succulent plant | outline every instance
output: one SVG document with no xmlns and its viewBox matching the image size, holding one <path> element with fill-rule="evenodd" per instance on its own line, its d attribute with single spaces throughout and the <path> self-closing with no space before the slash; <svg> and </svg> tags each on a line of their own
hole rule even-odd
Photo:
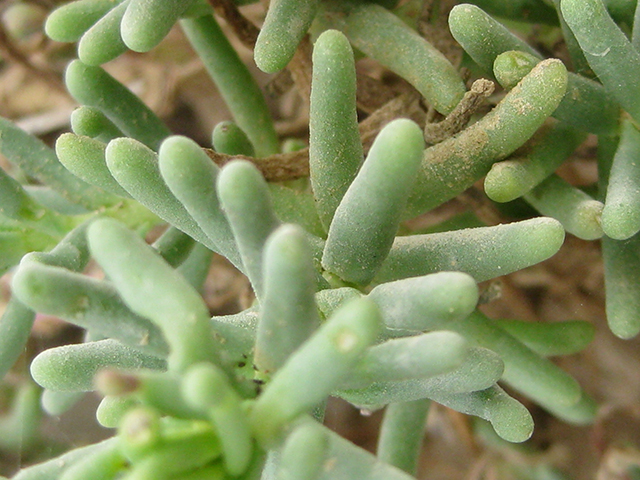
<svg viewBox="0 0 640 480">
<path fill-rule="evenodd" d="M 580 352 L 595 332 L 589 322 L 538 323 L 488 318 L 481 310 L 478 284 L 543 262 L 561 249 L 566 232 L 586 240 L 603 239 L 608 320 L 614 335 L 630 339 L 640 331 L 638 176 L 637 172 L 640 59 L 634 2 L 591 0 L 487 0 L 456 4 L 447 17 L 452 36 L 465 51 L 461 69 L 418 32 L 433 2 L 272 0 L 260 31 L 229 0 L 75 0 L 50 13 L 45 32 L 56 41 L 78 43 L 78 57 L 66 69 L 65 86 L 80 106 L 71 116 L 71 128 L 51 148 L 5 119 L 0 119 L 0 151 L 13 166 L 0 174 L 0 271 L 11 272 L 12 297 L 0 321 L 0 374 L 7 374 L 24 346 L 37 313 L 52 314 L 86 330 L 85 342 L 46 349 L 29 366 L 47 412 L 58 414 L 71 407 L 82 392 L 95 390 L 104 396 L 96 415 L 101 425 L 118 430 L 114 437 L 19 471 L 14 479 L 316 479 L 401 480 L 415 474 L 425 419 L 432 401 L 487 421 L 504 441 L 519 443 L 531 437 L 534 422 L 526 407 L 502 389 L 501 384 L 568 423 L 587 424 L 594 420 L 597 405 L 573 378 L 546 357 Z M 173 133 L 136 95 L 100 66 L 127 51 L 146 52 L 157 46 L 177 22 L 228 104 L 233 120 L 215 127 L 212 149 Z M 284 152 L 262 92 L 216 20 L 213 9 L 244 44 L 254 48 L 255 64 L 265 72 L 289 76 L 310 105 L 308 147 Z M 500 203 L 521 199 L 540 213 L 511 223 L 479 226 L 478 218 L 460 217 L 459 227 L 421 233 L 403 223 L 460 195 L 484 177 L 485 196 Z M 212 317 L 199 291 L 213 254 L 222 255 L 249 279 L 256 300 L 241 313 Z M 328 396 L 337 396 L 362 409 L 386 408 L 376 457 L 321 424 Z M 591 133 L 599 138 L 599 186 L 593 197 L 553 173 Z M 524 42 L 492 15 L 552 26 L 563 33 L 575 72 Z M 39 413 L 38 390 L 29 385 L 25 398 L 0 425 L 1 439 L 30 436 Z M 356 58 L 371 58 L 395 75 L 395 86 L 356 72 Z M 90 258 L 105 272 L 102 280 L 84 273 Z M 144 236 L 158 225 L 167 229 L 152 245 Z M 477 79 L 468 90 L 463 71 Z M 29 186 L 36 182 L 47 187 L 38 194 Z M 487 113 L 478 107 L 495 102 Z"/>
</svg>

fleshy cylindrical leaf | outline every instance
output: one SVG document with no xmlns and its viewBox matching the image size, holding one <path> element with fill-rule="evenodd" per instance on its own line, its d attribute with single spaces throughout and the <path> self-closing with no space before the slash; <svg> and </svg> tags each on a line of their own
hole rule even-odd
<svg viewBox="0 0 640 480">
<path fill-rule="evenodd" d="M 268 156 L 279 152 L 279 140 L 274 128 L 272 118 L 263 95 L 248 69 L 243 62 L 212 15 L 204 15 L 193 19 L 189 18 L 181 20 L 180 24 L 190 42 L 204 65 L 230 110 L 236 123 L 248 136 L 258 157 Z"/>
<path fill-rule="evenodd" d="M 223 121 L 216 125 L 212 133 L 212 145 L 217 152 L 232 155 L 238 155 L 255 156 L 255 151 L 249 139 L 245 133 L 236 123 L 229 121 Z"/>
<path fill-rule="evenodd" d="M 84 392 L 66 392 L 50 390 L 45 389 L 42 394 L 41 400 L 42 408 L 48 415 L 57 416 L 69 411 L 85 394 Z"/>
<path fill-rule="evenodd" d="M 640 270 L 640 233 L 626 240 L 615 240 L 604 236 L 602 244 L 605 274 L 606 311 L 609 328 L 618 337 L 627 339 L 635 337 L 640 331 L 640 282 L 637 277 Z"/>
<path fill-rule="evenodd" d="M 275 0 L 270 2 L 266 17 L 257 39 L 254 52 L 255 63 L 261 70 L 267 73 L 274 73 L 282 69 L 289 63 L 302 39 L 313 21 L 318 5 L 318 0 Z"/>
<path fill-rule="evenodd" d="M 602 0 L 563 0 L 560 5 L 563 17 L 571 29 L 582 49 L 589 64 L 607 90 L 636 121 L 640 121 L 640 85 L 637 80 L 640 76 L 640 53 L 634 47 L 610 16 Z M 594 36 L 594 30 L 599 34 Z"/>
<path fill-rule="evenodd" d="M 627 120 L 623 120 L 620 140 L 613 161 L 610 172 L 604 209 L 602 213 L 602 227 L 606 235 L 617 240 L 626 240 L 640 231 L 640 167 L 638 163 L 640 159 L 640 132 L 634 124 Z"/>
<path fill-rule="evenodd" d="M 327 447 L 324 465 L 329 461 L 330 469 L 324 468 L 318 480 L 329 480 L 333 478 L 350 479 L 385 480 L 410 480 L 414 477 L 382 461 L 364 449 L 356 446 L 352 442 L 341 437 L 322 425 L 317 425 L 317 429 L 322 431 L 327 439 Z"/>
<path fill-rule="evenodd" d="M 493 164 L 484 181 L 484 189 L 488 197 L 497 202 L 509 202 L 524 195 L 550 175 L 562 164 L 586 137 L 573 128 L 561 123 L 553 123 L 547 128 L 543 127 L 534 137 L 530 146 L 524 147 L 525 150 L 522 155 L 515 154 L 508 159 Z"/>
<path fill-rule="evenodd" d="M 345 33 L 355 47 L 393 71 L 413 85 L 425 98 L 428 103 L 437 111 L 445 115 L 451 112 L 462 98 L 465 92 L 464 84 L 457 71 L 442 53 L 406 25 L 403 21 L 381 6 L 374 3 L 363 3 L 354 8 L 345 19 Z M 400 50 L 404 54 L 397 54 Z"/>
<path fill-rule="evenodd" d="M 65 133 L 58 138 L 55 145 L 56 153 L 62 164 L 72 173 L 90 184 L 98 186 L 104 190 L 126 198 L 132 198 L 129 194 L 112 176 L 106 164 L 106 160 L 105 155 L 106 145 L 100 141 L 87 137 L 69 133 Z"/>
<path fill-rule="evenodd" d="M 87 65 L 76 59 L 67 68 L 65 75 L 65 82 L 70 93 L 76 101 L 84 105 L 95 107 L 102 111 L 123 133 L 136 139 L 153 149 L 157 148 L 162 140 L 171 134 L 169 130 L 155 114 L 135 95 L 126 87 L 111 76 L 100 67 Z"/>
<path fill-rule="evenodd" d="M 278 467 L 278 478 L 282 480 L 315 480 L 320 478 L 328 448 L 328 439 L 322 429 L 314 422 L 304 422 L 303 424 L 295 428 L 292 433 L 288 436 L 284 444 Z"/>
<path fill-rule="evenodd" d="M 13 480 L 28 480 L 59 479 L 62 473 L 73 465 L 95 452 L 107 449 L 111 449 L 117 442 L 117 438 L 113 437 L 106 440 L 83 447 L 74 449 L 60 456 L 42 463 L 28 467 L 18 472 L 13 478 Z"/>
<path fill-rule="evenodd" d="M 313 75 L 311 89 L 309 124 L 310 133 L 309 148 L 309 158 L 310 178 L 319 215 L 324 227 L 328 229 L 336 209 L 354 178 L 363 160 L 363 151 L 359 133 L 356 106 L 356 74 L 353 53 L 347 39 L 338 31 L 330 30 L 323 33 L 315 43 L 313 57 Z"/>
<path fill-rule="evenodd" d="M 416 475 L 419 456 L 430 403 L 429 399 L 421 399 L 410 402 L 395 403 L 387 407 L 382 423 L 376 451 L 379 458 L 383 461 L 399 468 L 411 474 Z"/>
<path fill-rule="evenodd" d="M 399 119 L 390 123 L 379 133 L 362 167 L 339 204 L 330 227 L 322 258 L 323 267 L 348 282 L 365 285 L 371 281 L 391 248 L 412 183 L 421 160 L 424 143 L 422 131 L 414 122 L 406 119 Z"/>
<path fill-rule="evenodd" d="M 45 26 L 45 33 L 51 38 L 56 41 L 63 42 L 75 42 L 95 23 L 117 5 L 113 0 L 77 0 L 65 4 L 53 11 L 48 17 Z"/>
<path fill-rule="evenodd" d="M 0 319 L 0 379 L 4 376 L 22 352 L 29 336 L 35 317 L 35 311 L 20 301 L 15 294 L 8 302 Z M 77 271 L 84 269 L 89 259 L 88 249 L 86 239 L 86 232 L 87 222 L 70 231 L 49 253 L 31 253 L 30 256 L 50 265 L 59 265 Z"/>
<path fill-rule="evenodd" d="M 167 186 L 161 176 L 156 153 L 141 143 L 131 138 L 119 138 L 110 142 L 105 151 L 106 163 L 110 173 L 113 177 L 130 195 L 164 220 L 184 231 L 197 240 L 215 250 L 214 246 L 185 208 Z"/>
<path fill-rule="evenodd" d="M 11 400 L 8 410 L 0 419 L 0 447 L 5 451 L 19 453 L 23 449 L 32 450 L 40 438 L 39 428 L 42 421 L 42 410 L 40 404 L 40 399 L 41 389 L 29 380 L 19 385 L 16 389 L 15 394 Z"/>
<path fill-rule="evenodd" d="M 463 363 L 457 369 L 436 376 L 397 381 L 386 381 L 374 382 L 363 388 L 349 388 L 337 390 L 336 394 L 359 408 L 374 410 L 388 404 L 413 401 L 426 398 L 433 398 L 444 393 L 451 394 L 474 392 L 489 388 L 499 380 L 504 371 L 504 364 L 496 353 L 484 348 L 472 347 Z"/>
<path fill-rule="evenodd" d="M 455 369 L 461 365 L 469 354 L 469 346 L 465 340 L 456 333 L 444 331 L 437 331 L 409 337 L 389 340 L 368 349 L 347 380 L 343 383 L 342 388 L 355 388 L 375 382 L 387 382 L 426 378 L 442 374 Z"/>
<path fill-rule="evenodd" d="M 595 327 L 589 322 L 580 320 L 546 323 L 507 319 L 493 320 L 499 326 L 539 355 L 548 356 L 570 355 L 580 352 L 593 340 L 595 333 Z"/>
<path fill-rule="evenodd" d="M 206 466 L 219 457 L 221 452 L 220 441 L 216 433 L 209 424 L 200 424 L 176 439 L 166 439 L 148 454 L 132 465 L 130 472 L 125 478 L 139 480 L 169 480 L 173 478 L 188 478 L 184 476 L 190 471 Z"/>
<path fill-rule="evenodd" d="M 180 17 L 194 2 L 194 0 L 130 0 L 130 4 L 126 10 L 122 19 L 121 30 L 122 38 L 127 47 L 137 52 L 147 52 L 160 43 Z"/>
<path fill-rule="evenodd" d="M 63 235 L 72 224 L 73 220 L 50 209 L 36 201 L 25 189 L 20 183 L 7 174 L 4 170 L 0 169 L 0 215 L 6 218 L 14 221 L 23 228 L 31 228 L 38 230 L 54 237 L 59 237 Z"/>
<path fill-rule="evenodd" d="M 429 210 L 454 197 L 468 188 L 477 180 L 487 173 L 493 163 L 506 157 L 530 139 L 553 111 L 557 108 L 566 91 L 567 73 L 565 66 L 558 59 L 548 59 L 541 62 L 513 89 L 509 92 L 491 112 L 456 136 L 428 148 L 425 152 L 421 168 L 408 201 L 409 214 L 418 214 Z"/>
<path fill-rule="evenodd" d="M 124 344 L 162 358 L 168 353 L 165 340 L 157 327 L 146 319 L 134 314 L 122 301 L 113 285 L 106 281 L 102 281 L 58 267 L 43 265 L 39 262 L 31 261 L 26 257 L 12 279 L 12 288 L 16 297 L 37 312 L 57 316 L 83 328 L 94 334 L 117 339 Z"/>
<path fill-rule="evenodd" d="M 280 223 L 272 209 L 267 184 L 257 168 L 247 161 L 236 160 L 225 165 L 218 176 L 217 189 L 220 202 L 234 234 L 246 273 L 259 299 L 264 293 L 263 264 L 263 249 L 269 235 L 277 228 Z"/>
<path fill-rule="evenodd" d="M 465 272 L 479 282 L 517 271 L 545 260 L 554 255 L 562 246 L 565 235 L 563 227 L 557 220 L 544 217 L 539 217 L 518 222 L 488 227 L 480 227 L 439 233 L 398 237 L 376 278 L 377 282 L 389 282 L 401 278 L 425 275 L 445 270 Z"/>
<path fill-rule="evenodd" d="M 378 285 L 368 295 L 381 309 L 385 326 L 392 336 L 394 331 L 399 334 L 445 328 L 448 322 L 465 317 L 475 310 L 478 299 L 478 288 L 473 278 L 466 274 L 458 272 L 440 272 L 429 275 L 412 278 L 408 278 Z"/>
<path fill-rule="evenodd" d="M 121 451 L 130 462 L 135 462 L 142 458 L 162 443 L 162 429 L 161 416 L 159 412 L 151 408 L 143 406 L 138 406 L 125 413 L 118 427 L 118 437 Z M 107 396 L 105 398 L 119 398 Z"/>
<path fill-rule="evenodd" d="M 32 378 L 42 386 L 52 390 L 61 391 L 94 391 L 93 378 L 99 370 L 106 368 L 117 368 L 125 370 L 134 370 L 141 369 L 162 370 L 166 369 L 166 361 L 145 354 L 126 346 L 115 340 L 106 339 L 101 341 L 70 345 L 48 349 L 37 356 L 30 366 Z"/>
<path fill-rule="evenodd" d="M 365 299 L 355 299 L 336 311 L 324 325 L 293 354 L 267 385 L 252 409 L 251 418 L 254 433 L 262 445 L 272 445 L 278 441 L 286 424 L 312 408 L 327 397 L 358 361 L 366 348 L 373 343 L 380 330 L 381 321 L 379 311 L 372 301 Z"/>
<path fill-rule="evenodd" d="M 492 74 L 495 60 L 497 56 L 506 51 L 516 51 L 525 52 L 536 57 L 541 61 L 542 56 L 524 41 L 518 37 L 476 5 L 465 3 L 456 6 L 451 10 L 448 20 L 450 30 L 453 36 L 475 62 L 488 74 Z"/>
<path fill-rule="evenodd" d="M 6 306 L 0 318 L 0 378 L 4 378 L 4 376 L 9 370 L 22 352 L 30 334 L 35 318 L 35 311 L 25 305 L 16 298 L 12 297 Z"/>
<path fill-rule="evenodd" d="M 223 372 L 210 364 L 199 364 L 189 369 L 184 378 L 183 389 L 184 396 L 193 406 L 205 410 L 214 425 L 219 438 L 226 469 L 231 476 L 238 476 L 245 472 L 249 465 L 253 452 L 253 441 L 246 413 L 241 404 L 242 398 L 236 393 Z"/>
<path fill-rule="evenodd" d="M 557 109 L 552 113 L 553 117 L 576 128 L 593 133 L 606 135 L 615 133 L 618 127 L 620 108 L 618 104 L 605 90 L 600 83 L 570 72 L 568 75 L 567 90 Z M 513 88 L 540 61 L 539 57 L 523 52 L 510 51 L 499 54 L 496 59 L 493 68 L 494 74 L 501 85 L 507 89 Z"/>
<path fill-rule="evenodd" d="M 81 106 L 72 112 L 70 119 L 72 131 L 79 136 L 87 136 L 99 141 L 106 143 L 115 138 L 125 136 L 115 125 L 112 121 L 107 118 L 102 111 L 94 107 Z"/>
<path fill-rule="evenodd" d="M 460 412 L 477 416 L 489 421 L 498 435 L 509 442 L 519 443 L 528 440 L 533 432 L 534 424 L 530 413 L 522 404 L 505 393 L 500 387 L 496 385 L 486 390 L 475 392 L 455 394 L 444 393 L 434 396 L 435 401 Z"/>
<path fill-rule="evenodd" d="M 493 15 L 522 22 L 533 23 L 540 23 L 548 25 L 556 26 L 558 22 L 556 10 L 546 0 L 473 0 L 473 3 Z"/>
<path fill-rule="evenodd" d="M 217 361 L 215 342 L 212 335 L 208 310 L 199 294 L 174 270 L 165 263 L 142 239 L 119 223 L 109 219 L 100 219 L 89 225 L 88 238 L 91 251 L 94 257 L 113 281 L 121 296 L 133 311 L 157 324 L 163 332 L 170 348 L 168 360 L 170 369 L 181 371 L 197 361 Z"/>
<path fill-rule="evenodd" d="M 536 354 L 489 320 L 486 316 L 478 311 L 465 320 L 449 325 L 449 329 L 482 346 L 493 350 L 500 355 L 505 363 L 505 371 L 502 379 L 510 386 L 528 397 L 552 413 L 559 414 L 554 407 L 570 407 L 578 403 L 582 395 L 582 391 L 577 381 L 572 377 L 548 360 Z"/>
<path fill-rule="evenodd" d="M 158 159 L 160 172 L 170 190 L 194 219 L 200 228 L 210 240 L 210 244 L 215 245 L 215 250 L 223 255 L 242 271 L 243 267 L 230 225 L 220 206 L 216 189 L 216 182 L 220 170 L 194 141 L 185 137 L 173 136 L 163 141 L 158 154 Z"/>
<path fill-rule="evenodd" d="M 86 183 L 71 173 L 61 164 L 53 150 L 36 137 L 26 132 L 8 120 L 0 117 L 0 153 L 4 155 L 7 160 L 19 168 L 26 174 L 31 176 L 60 193 L 63 197 L 72 202 L 83 206 L 90 210 L 94 210 L 115 203 L 113 195 Z"/>
<path fill-rule="evenodd" d="M 195 242 L 192 238 L 180 230 L 174 227 L 168 227 L 163 233 L 152 245 L 160 255 L 174 268 L 180 266 L 190 255 L 193 250 Z"/>
<path fill-rule="evenodd" d="M 603 234 L 601 220 L 604 205 L 599 201 L 595 200 L 586 193 L 579 189 L 572 186 L 554 173 L 524 196 L 526 201 L 542 214 L 555 218 L 560 221 L 567 232 L 585 240 L 593 240 L 601 238 Z"/>
<path fill-rule="evenodd" d="M 115 7 L 84 33 L 78 44 L 78 58 L 87 65 L 100 65 L 109 61 L 117 57 L 126 51 L 127 47 L 122 40 L 120 33 L 120 26 L 122 19 L 129 4 L 130 0 L 125 0 Z"/>
<path fill-rule="evenodd" d="M 113 444 L 108 447 L 96 451 L 69 467 L 60 478 L 60 480 L 84 480 L 90 478 L 96 480 L 111 480 L 117 478 L 119 474 L 124 468 L 126 464 L 126 460 L 122 454 L 117 444 Z"/>
<path fill-rule="evenodd" d="M 320 325 L 320 319 L 314 298 L 316 287 L 315 271 L 309 246 L 301 229 L 292 225 L 282 225 L 270 236 L 265 246 L 264 259 L 264 274 L 265 290 L 260 312 L 254 355 L 255 364 L 262 371 L 273 372 L 282 366 L 291 353 L 299 347 Z"/>
</svg>

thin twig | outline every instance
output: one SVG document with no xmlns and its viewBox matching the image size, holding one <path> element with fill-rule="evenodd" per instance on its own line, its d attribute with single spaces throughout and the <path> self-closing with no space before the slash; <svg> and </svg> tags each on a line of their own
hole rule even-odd
<svg viewBox="0 0 640 480">
<path fill-rule="evenodd" d="M 241 155 L 231 155 L 219 153 L 204 147 L 205 152 L 220 168 L 234 159 L 241 159 L 253 163 L 260 171 L 266 180 L 273 182 L 291 180 L 309 176 L 309 153 L 308 148 L 288 153 L 276 154 L 261 158 L 257 158 Z M 399 117 L 410 118 L 419 123 L 424 120 L 424 112 L 419 105 L 419 95 L 413 91 L 399 96 L 388 103 L 359 124 L 359 130 L 365 153 L 369 149 L 375 137 L 387 123 Z"/>
<path fill-rule="evenodd" d="M 400 95 L 388 102 L 372 114 L 359 124 L 359 130 L 361 139 L 365 153 L 369 149 L 375 138 L 381 129 L 389 122 L 397 118 L 408 118 L 421 125 L 425 122 L 425 113 L 420 106 L 420 96 L 416 91 L 411 91 Z"/>
<path fill-rule="evenodd" d="M 29 57 L 16 46 L 5 28 L 4 24 L 0 21 L 0 52 L 1 56 L 10 61 L 20 65 L 37 76 L 41 78 L 52 87 L 58 90 L 66 93 L 66 89 L 60 77 L 54 71 L 42 68 L 34 64 Z"/>
<path fill-rule="evenodd" d="M 479 79 L 474 82 L 471 88 L 450 114 L 442 121 L 435 123 L 427 123 L 424 129 L 425 141 L 430 144 L 437 144 L 461 131 L 466 125 L 471 117 L 483 103 L 485 99 L 493 93 L 495 86 L 492 81 L 485 79 Z"/>
<path fill-rule="evenodd" d="M 260 30 L 240 12 L 237 6 L 230 0 L 208 0 L 216 14 L 223 18 L 233 30 L 236 35 L 243 45 L 253 51 Z"/>
<path fill-rule="evenodd" d="M 308 149 L 305 149 L 288 153 L 276 154 L 261 158 L 257 158 L 241 155 L 229 155 L 216 152 L 213 150 L 204 148 L 205 153 L 219 166 L 221 167 L 233 160 L 239 159 L 249 161 L 255 165 L 263 175 L 266 180 L 273 182 L 291 180 L 308 176 L 309 174 Z"/>
</svg>

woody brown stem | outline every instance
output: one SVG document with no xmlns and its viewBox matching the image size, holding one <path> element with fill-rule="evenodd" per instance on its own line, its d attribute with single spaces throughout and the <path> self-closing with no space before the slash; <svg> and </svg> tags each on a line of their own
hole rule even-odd
<svg viewBox="0 0 640 480">
<path fill-rule="evenodd" d="M 20 65 L 46 82 L 52 87 L 58 90 L 66 93 L 66 90 L 60 77 L 54 71 L 42 68 L 34 64 L 29 57 L 22 52 L 15 44 L 6 30 L 4 24 L 0 21 L 0 56 L 12 62 Z"/>
<path fill-rule="evenodd" d="M 204 148 L 205 153 L 219 166 L 221 167 L 233 160 L 240 159 L 248 161 L 254 164 L 260 171 L 266 180 L 273 182 L 292 180 L 310 175 L 309 174 L 308 149 L 305 149 L 288 153 L 276 154 L 261 158 L 257 158 L 241 155 L 229 155 L 216 152 L 213 150 Z"/>
<path fill-rule="evenodd" d="M 485 99 L 493 93 L 495 86 L 492 81 L 485 79 L 480 79 L 475 81 L 470 89 L 450 114 L 442 121 L 435 123 L 427 123 L 424 129 L 425 141 L 430 144 L 434 144 L 439 143 L 461 131 L 467 124 L 470 118 L 478 109 L 483 103 Z"/>
<path fill-rule="evenodd" d="M 227 22 L 243 45 L 253 51 L 260 30 L 240 12 L 236 5 L 230 0 L 207 0 L 217 14 Z"/>
<path fill-rule="evenodd" d="M 210 149 L 204 148 L 205 153 L 220 167 L 235 159 L 242 159 L 253 163 L 260 171 L 266 180 L 272 182 L 285 181 L 309 176 L 309 152 L 307 148 L 293 152 L 276 154 L 261 158 L 252 157 L 241 155 L 231 155 L 219 153 Z M 360 137 L 366 153 L 375 137 L 387 123 L 399 117 L 410 118 L 420 124 L 424 122 L 424 112 L 419 105 L 419 95 L 415 93 L 406 93 L 395 98 L 359 124 Z"/>
</svg>

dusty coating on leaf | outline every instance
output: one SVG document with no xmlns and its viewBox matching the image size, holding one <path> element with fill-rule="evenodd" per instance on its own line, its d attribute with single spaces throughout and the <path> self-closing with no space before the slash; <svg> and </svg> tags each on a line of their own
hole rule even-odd
<svg viewBox="0 0 640 480">
<path fill-rule="evenodd" d="M 524 144 L 543 125 L 545 120 L 558 106 L 566 91 L 567 71 L 561 61 L 555 59 L 541 61 L 488 115 L 452 138 L 425 150 L 422 165 L 407 204 L 408 208 L 405 217 L 409 218 L 439 205 L 461 193 L 488 172 L 493 163 L 502 159 Z"/>
</svg>

